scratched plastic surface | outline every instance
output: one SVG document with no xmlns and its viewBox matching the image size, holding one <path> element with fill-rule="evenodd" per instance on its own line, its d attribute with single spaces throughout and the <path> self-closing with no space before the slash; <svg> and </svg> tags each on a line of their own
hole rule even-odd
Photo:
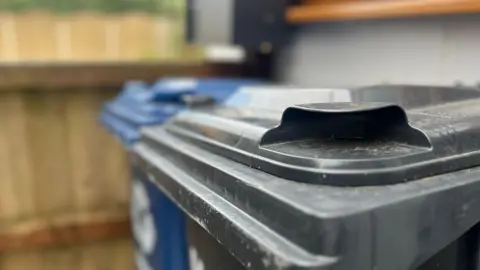
<svg viewBox="0 0 480 270">
<path fill-rule="evenodd" d="M 283 153 L 287 155 L 317 158 L 346 159 L 371 159 L 389 157 L 393 157 L 412 154 L 422 150 L 412 146 L 391 141 L 381 140 L 370 142 L 362 142 L 347 140 L 341 140 L 321 141 L 312 139 L 281 143 L 266 146 L 265 149 L 269 149 Z"/>
<path fill-rule="evenodd" d="M 175 119 L 164 128 L 171 132 L 200 143 L 211 151 L 253 167 L 294 181 L 341 186 L 381 185 L 411 181 L 428 176 L 475 166 L 480 158 L 480 125 L 477 121 L 480 111 L 474 104 L 480 94 L 477 90 L 425 87 L 379 86 L 352 90 L 285 90 L 271 99 L 270 103 L 263 96 L 260 102 L 255 96 L 262 96 L 269 90 L 256 90 L 249 93 L 239 92 L 238 96 L 248 96 L 252 102 L 243 97 L 244 104 L 239 106 L 234 105 L 207 111 L 190 111 Z M 285 107 L 290 99 L 302 105 Z"/>
<path fill-rule="evenodd" d="M 152 180 L 196 222 L 247 269 L 264 270 L 457 270 L 478 269 L 480 221 L 480 92 L 474 89 L 396 86 L 379 86 L 361 89 L 254 89 L 237 92 L 224 106 L 212 109 L 187 111 L 176 116 L 163 126 L 143 129 L 141 142 L 132 149 L 132 161 L 136 167 L 148 172 Z"/>
</svg>

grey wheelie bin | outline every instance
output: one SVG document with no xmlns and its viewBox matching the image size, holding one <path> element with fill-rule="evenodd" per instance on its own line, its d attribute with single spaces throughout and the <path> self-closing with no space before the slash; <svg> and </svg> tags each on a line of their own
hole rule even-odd
<svg viewBox="0 0 480 270">
<path fill-rule="evenodd" d="M 400 270 L 479 270 L 480 174 L 480 94 L 477 90 L 430 87 L 396 86 L 378 86 L 351 90 L 262 90 L 237 92 L 223 107 L 184 111 L 162 126 L 143 129 L 139 143 L 132 148 L 132 166 L 148 175 L 148 179 L 187 214 L 187 230 L 192 269 L 220 270 L 245 269 Z"/>
</svg>

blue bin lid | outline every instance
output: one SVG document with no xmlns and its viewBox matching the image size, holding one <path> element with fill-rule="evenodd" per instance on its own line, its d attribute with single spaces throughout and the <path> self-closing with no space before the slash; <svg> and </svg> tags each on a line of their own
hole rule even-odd
<svg viewBox="0 0 480 270">
<path fill-rule="evenodd" d="M 163 93 L 170 93 L 176 91 L 182 91 L 186 92 L 191 91 L 191 93 L 207 95 L 219 102 L 223 101 L 227 98 L 236 90 L 240 87 L 244 86 L 261 84 L 261 80 L 234 78 L 204 78 L 200 79 L 190 78 L 168 78 L 158 80 L 156 84 L 152 87 L 153 91 L 157 91 Z"/>
<path fill-rule="evenodd" d="M 222 102 L 241 86 L 260 84 L 259 80 L 230 79 L 216 78 L 204 79 L 186 78 L 168 78 L 158 80 L 152 86 L 140 81 L 132 81 L 126 82 L 120 94 L 113 100 L 105 104 L 102 110 L 100 118 L 101 123 L 107 127 L 110 131 L 118 136 L 127 146 L 139 139 L 139 129 L 143 126 L 153 125 L 162 123 L 175 114 L 189 107 L 190 105 L 185 97 L 207 97 L 215 102 Z"/>
</svg>

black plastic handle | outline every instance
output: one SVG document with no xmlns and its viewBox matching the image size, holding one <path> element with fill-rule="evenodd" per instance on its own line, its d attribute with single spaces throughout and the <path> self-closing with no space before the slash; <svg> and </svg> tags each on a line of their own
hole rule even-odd
<svg viewBox="0 0 480 270">
<path fill-rule="evenodd" d="M 381 103 L 316 103 L 312 104 L 297 105 L 288 108 L 284 111 L 280 125 L 266 132 L 260 141 L 260 145 L 266 145 L 308 139 L 324 140 L 325 142 L 332 141 L 346 140 L 353 141 L 393 141 L 421 147 L 431 147 L 429 139 L 425 134 L 409 125 L 406 113 L 400 106 L 396 105 Z"/>
</svg>

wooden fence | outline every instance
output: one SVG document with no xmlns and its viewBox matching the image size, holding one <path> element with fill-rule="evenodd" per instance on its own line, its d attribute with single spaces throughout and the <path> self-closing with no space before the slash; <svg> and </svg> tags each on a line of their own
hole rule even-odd
<svg viewBox="0 0 480 270">
<path fill-rule="evenodd" d="M 196 64 L 151 64 L 139 63 L 103 64 L 4 65 L 0 67 L 0 172 L 2 178 L 0 182 L 0 270 L 28 269 L 33 270 L 72 269 L 85 270 L 105 269 L 120 270 L 133 269 L 133 257 L 128 215 L 129 173 L 125 151 L 120 144 L 98 124 L 98 114 L 103 103 L 114 96 L 124 81 L 131 79 L 152 81 L 162 76 L 216 76 L 238 74 L 237 67 Z"/>
<path fill-rule="evenodd" d="M 0 61 L 12 62 L 23 61 L 121 61 L 144 60 L 186 60 L 190 61 L 201 58 L 202 54 L 200 49 L 185 45 L 183 41 L 183 24 L 181 20 L 161 17 L 142 13 L 131 13 L 115 15 L 109 15 L 87 12 L 64 15 L 58 15 L 39 11 L 24 13 L 0 13 Z"/>
</svg>

